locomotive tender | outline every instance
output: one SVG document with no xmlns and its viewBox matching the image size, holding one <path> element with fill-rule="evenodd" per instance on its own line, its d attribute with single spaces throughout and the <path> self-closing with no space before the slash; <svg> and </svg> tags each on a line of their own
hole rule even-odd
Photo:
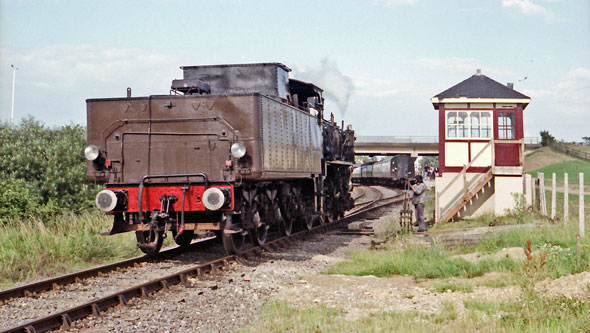
<svg viewBox="0 0 590 333">
<path fill-rule="evenodd" d="M 87 177 L 89 181 L 106 184 L 106 189 L 97 194 L 96 203 L 99 209 L 113 215 L 114 221 L 110 234 L 135 231 L 139 249 L 150 255 L 157 255 L 169 230 L 178 245 L 187 246 L 195 236 L 206 233 L 215 233 L 228 253 L 239 253 L 248 237 L 258 246 L 266 241 L 269 228 L 276 228 L 282 235 L 290 235 L 294 228 L 312 228 L 315 223 L 323 223 L 340 217 L 354 205 L 350 194 L 352 165 L 354 161 L 354 133 L 350 125 L 344 130 L 331 119 L 325 121 L 323 91 L 315 85 L 289 78 L 290 69 L 281 63 L 260 63 L 181 67 L 184 79 L 172 81 L 170 95 L 155 95 L 144 97 L 131 97 L 129 88 L 127 98 L 87 99 Z"/>
<path fill-rule="evenodd" d="M 352 178 L 355 183 L 370 185 L 384 185 L 396 187 L 404 187 L 406 180 L 410 180 L 414 178 L 415 174 L 414 165 L 414 159 L 409 155 L 396 155 L 391 157 L 387 157 L 379 161 L 371 162 L 363 164 L 353 170 Z"/>
</svg>

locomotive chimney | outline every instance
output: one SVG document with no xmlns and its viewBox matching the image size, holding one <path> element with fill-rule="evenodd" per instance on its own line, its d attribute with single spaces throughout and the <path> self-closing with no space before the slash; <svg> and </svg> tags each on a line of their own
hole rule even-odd
<svg viewBox="0 0 590 333">
<path fill-rule="evenodd" d="M 131 87 L 128 87 L 127 90 L 127 98 L 131 98 L 132 94 L 132 90 Z"/>
</svg>

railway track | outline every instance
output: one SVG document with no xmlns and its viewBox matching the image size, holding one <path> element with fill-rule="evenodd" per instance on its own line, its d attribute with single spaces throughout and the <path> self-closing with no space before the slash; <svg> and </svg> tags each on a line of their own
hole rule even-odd
<svg viewBox="0 0 590 333">
<path fill-rule="evenodd" d="M 88 301 L 67 309 L 55 311 L 45 317 L 36 319 L 7 328 L 2 328 L 2 332 L 42 332 L 50 330 L 70 328 L 73 321 L 92 315 L 97 316 L 109 308 L 120 305 L 125 306 L 130 299 L 137 297 L 149 297 L 149 295 L 162 290 L 167 290 L 171 285 L 180 284 L 186 284 L 189 278 L 197 278 L 207 275 L 227 270 L 232 262 L 238 261 L 242 258 L 248 259 L 266 251 L 276 251 L 289 246 L 294 242 L 303 240 L 315 234 L 338 229 L 352 221 L 362 218 L 374 210 L 397 202 L 394 197 L 385 198 L 374 188 L 366 187 L 360 197 L 365 198 L 341 219 L 332 223 L 320 225 L 311 230 L 298 232 L 289 237 L 282 237 L 268 242 L 264 245 L 250 248 L 246 250 L 238 256 L 233 255 L 221 257 L 210 254 L 201 256 L 201 260 L 193 264 L 178 265 L 181 267 L 176 272 L 163 275 L 149 280 L 120 287 L 116 291 L 103 293 L 98 297 L 90 297 Z M 152 270 L 149 264 L 153 261 L 145 256 L 141 256 L 111 264 L 99 266 L 85 270 L 8 289 L 0 292 L 0 301 L 4 304 L 15 298 L 42 297 L 44 292 L 51 290 L 59 290 L 72 283 L 82 283 L 85 279 L 97 277 L 122 270 L 141 269 L 141 265 L 146 265 L 148 270 Z M 180 249 L 174 248 L 162 252 L 164 257 L 173 258 L 179 255 Z M 206 239 L 191 245 L 202 249 L 212 245 L 211 239 Z M 368 190 L 372 195 L 365 194 Z"/>
</svg>

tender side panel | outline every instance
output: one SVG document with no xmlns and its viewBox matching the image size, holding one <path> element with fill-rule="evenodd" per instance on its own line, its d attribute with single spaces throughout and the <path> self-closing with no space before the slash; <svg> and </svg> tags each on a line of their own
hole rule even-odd
<svg viewBox="0 0 590 333">
<path fill-rule="evenodd" d="M 310 114 L 274 100 L 265 96 L 261 96 L 260 111 L 262 142 L 262 162 L 264 178 L 274 178 L 278 173 L 289 174 L 294 177 L 321 173 L 322 141 L 321 129 L 315 117 Z"/>
</svg>

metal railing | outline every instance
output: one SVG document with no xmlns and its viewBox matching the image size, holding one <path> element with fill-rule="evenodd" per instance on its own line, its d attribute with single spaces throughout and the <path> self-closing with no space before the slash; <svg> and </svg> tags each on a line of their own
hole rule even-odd
<svg viewBox="0 0 590 333">
<path fill-rule="evenodd" d="M 356 136 L 356 142 L 359 143 L 439 143 L 439 136 Z M 523 140 L 525 145 L 540 145 L 542 140 L 538 137 L 524 137 Z"/>
<path fill-rule="evenodd" d="M 359 143 L 438 143 L 438 136 L 356 136 L 356 142 Z"/>
</svg>

